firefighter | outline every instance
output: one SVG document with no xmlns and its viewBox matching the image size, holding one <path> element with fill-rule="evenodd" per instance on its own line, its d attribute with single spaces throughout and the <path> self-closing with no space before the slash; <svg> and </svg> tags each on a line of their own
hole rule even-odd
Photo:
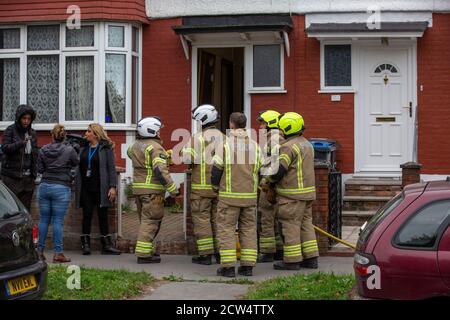
<svg viewBox="0 0 450 320">
<path fill-rule="evenodd" d="M 269 190 L 265 190 L 265 192 L 259 195 L 258 203 L 259 233 L 259 251 L 258 262 L 273 262 L 274 260 L 282 260 L 282 240 L 278 231 L 278 220 L 276 219 L 277 205 L 269 202 L 267 198 L 270 194 Z M 285 141 L 282 133 L 278 128 L 278 120 L 280 113 L 273 110 L 262 111 L 257 119 L 260 125 L 258 129 L 267 131 L 266 139 L 266 143 L 263 150 L 264 156 L 263 165 L 260 172 L 262 176 L 270 174 L 270 170 L 277 170 L 278 166 L 275 158 L 273 162 L 272 159 L 278 155 L 280 145 Z"/>
<path fill-rule="evenodd" d="M 218 276 L 235 277 L 235 267 L 237 259 L 235 230 L 238 224 L 240 245 L 240 266 L 237 273 L 244 276 L 252 276 L 252 272 L 257 260 L 257 228 L 256 213 L 258 178 L 258 172 L 261 165 L 261 152 L 257 143 L 250 138 L 245 128 L 247 119 L 243 113 L 235 112 L 230 115 L 230 126 L 229 135 L 218 152 L 213 158 L 213 164 L 211 182 L 214 190 L 218 191 L 217 224 L 217 234 L 219 243 L 221 267 L 217 271 Z"/>
<path fill-rule="evenodd" d="M 166 190 L 172 197 L 176 197 L 179 193 L 177 186 L 171 178 L 168 169 L 168 155 L 163 147 L 160 138 L 160 129 L 164 126 L 158 117 L 148 117 L 139 121 L 137 128 L 137 139 L 128 149 L 127 153 L 132 162 L 134 170 L 133 182 L 132 186 L 133 194 L 136 195 L 136 200 L 140 224 L 135 251 L 137 258 L 137 263 L 159 263 L 161 260 L 158 254 L 154 253 L 154 240 L 160 229 L 161 223 L 164 213 L 164 197 Z"/>
<path fill-rule="evenodd" d="M 278 218 L 282 226 L 284 256 L 283 261 L 274 262 L 274 268 L 278 270 L 297 270 L 301 268 L 318 268 L 318 246 L 312 222 L 312 203 L 316 196 L 315 189 L 314 160 L 314 152 L 313 147 L 303 135 L 304 123 L 302 116 L 294 112 L 287 112 L 279 117 L 279 127 L 282 131 L 287 141 L 280 147 L 279 158 L 279 168 L 276 174 L 271 175 L 268 179 L 263 179 L 262 184 L 273 183 L 276 187 L 278 206 Z"/>
<path fill-rule="evenodd" d="M 217 194 L 212 190 L 211 183 L 211 173 L 212 159 L 216 149 L 224 139 L 224 135 L 215 127 L 219 119 L 219 114 L 213 105 L 202 105 L 193 110 L 192 115 L 192 119 L 200 122 L 202 129 L 200 132 L 196 133 L 182 150 L 182 156 L 183 162 L 190 165 L 191 171 L 191 193 L 190 195 L 193 224 L 198 254 L 192 258 L 192 263 L 207 265 L 211 265 L 212 261 L 212 255 L 216 253 L 215 258 L 219 264 L 220 257 L 217 250 L 215 221 L 217 206 Z"/>
</svg>

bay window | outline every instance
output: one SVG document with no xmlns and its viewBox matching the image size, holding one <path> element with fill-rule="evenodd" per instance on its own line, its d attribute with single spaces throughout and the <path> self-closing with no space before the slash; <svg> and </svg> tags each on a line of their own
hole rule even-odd
<svg viewBox="0 0 450 320">
<path fill-rule="evenodd" d="M 125 23 L 113 23 L 94 22 L 84 24 L 78 29 L 68 29 L 65 24 L 50 24 L 42 25 L 32 24 L 25 26 L 0 26 L 0 129 L 5 128 L 13 120 L 17 106 L 25 102 L 35 109 L 37 116 L 35 122 L 36 129 L 49 129 L 55 122 L 63 123 L 70 129 L 84 129 L 88 123 L 98 122 L 112 129 L 125 129 L 135 124 L 140 112 L 141 31 L 140 27 Z"/>
</svg>

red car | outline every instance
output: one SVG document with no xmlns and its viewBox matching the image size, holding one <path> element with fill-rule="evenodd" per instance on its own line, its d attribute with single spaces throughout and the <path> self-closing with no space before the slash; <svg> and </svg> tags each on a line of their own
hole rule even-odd
<svg viewBox="0 0 450 320">
<path fill-rule="evenodd" d="M 361 228 L 355 256 L 354 268 L 357 282 L 359 295 L 366 298 L 385 299 L 424 299 L 450 296 L 450 177 L 445 181 L 437 181 L 410 185 L 404 188 L 403 192 L 395 197 L 375 214 L 373 218 L 364 224 Z"/>
</svg>

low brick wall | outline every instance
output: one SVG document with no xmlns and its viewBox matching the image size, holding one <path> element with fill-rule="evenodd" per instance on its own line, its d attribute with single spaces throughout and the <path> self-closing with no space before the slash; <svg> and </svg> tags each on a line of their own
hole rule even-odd
<svg viewBox="0 0 450 320">
<path fill-rule="evenodd" d="M 82 230 L 82 210 L 77 207 L 75 199 L 75 186 L 72 186 L 71 203 L 67 213 L 65 217 L 63 239 L 65 250 L 81 250 L 80 237 Z M 108 211 L 109 231 L 112 236 L 113 240 L 117 238 L 118 226 L 117 227 L 118 207 L 118 203 L 116 200 L 116 206 L 109 209 Z M 99 228 L 98 225 L 98 217 L 96 213 L 93 214 L 92 224 L 91 245 L 94 250 L 98 250 L 101 248 Z M 39 224 L 39 206 L 37 197 L 37 193 L 39 185 L 37 183 L 33 198 L 31 208 L 31 213 L 34 223 Z M 46 249 L 53 249 L 52 234 L 52 226 L 50 226 L 48 235 L 46 241 Z M 119 174 L 125 171 L 121 168 L 117 168 L 117 181 L 120 181 Z"/>
<path fill-rule="evenodd" d="M 315 163 L 315 173 L 316 195 L 316 200 L 313 204 L 313 224 L 321 229 L 326 231 L 328 230 L 329 216 L 329 175 L 330 171 L 329 167 L 325 164 L 319 163 Z M 316 231 L 317 242 L 318 240 L 319 252 L 322 255 L 326 255 L 328 251 L 329 247 L 329 239 L 325 236 L 317 232 Z"/>
</svg>

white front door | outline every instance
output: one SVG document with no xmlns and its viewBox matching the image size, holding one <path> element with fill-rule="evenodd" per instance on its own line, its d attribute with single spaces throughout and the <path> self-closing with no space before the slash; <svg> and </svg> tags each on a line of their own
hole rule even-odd
<svg viewBox="0 0 450 320">
<path fill-rule="evenodd" d="M 355 122 L 357 138 L 356 149 L 356 171 L 361 173 L 376 174 L 395 174 L 400 172 L 400 164 L 411 160 L 413 140 L 411 136 L 413 121 L 413 103 L 411 86 L 412 82 L 412 71 L 410 66 L 411 48 L 380 47 L 372 48 L 361 48 L 360 71 L 360 87 L 358 91 L 357 117 Z"/>
</svg>

